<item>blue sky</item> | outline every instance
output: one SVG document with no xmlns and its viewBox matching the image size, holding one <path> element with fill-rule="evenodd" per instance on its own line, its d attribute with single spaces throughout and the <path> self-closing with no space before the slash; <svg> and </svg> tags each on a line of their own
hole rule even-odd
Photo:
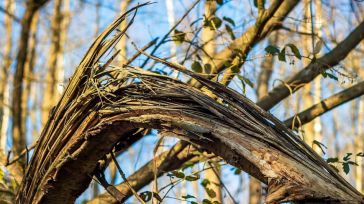
<svg viewBox="0 0 364 204">
<path fill-rule="evenodd" d="M 72 18 L 65 47 L 65 84 L 96 35 L 96 0 L 84 0 L 84 1 L 71 1 Z M 144 7 L 140 9 L 134 23 L 128 32 L 131 40 L 141 47 L 153 39 L 164 35 L 171 27 L 168 22 L 165 0 L 156 0 L 154 4 Z M 322 53 L 327 52 L 335 46 L 334 39 L 340 42 L 357 24 L 348 1 L 340 0 L 322 1 L 324 6 L 323 19 L 331 26 L 322 34 L 327 43 Z M 329 147 L 329 157 L 333 156 L 335 145 L 342 147 L 351 143 L 355 133 L 350 126 L 363 124 L 352 124 L 352 107 L 354 103 L 347 103 L 322 117 L 324 141 L 321 141 Z M 221 17 L 225 16 L 233 19 L 236 23 L 234 30 L 235 36 L 240 36 L 248 27 L 254 23 L 257 12 L 250 0 L 233 0 L 228 2 L 218 10 L 217 16 Z M 127 175 L 131 173 L 153 157 L 152 151 L 158 138 L 155 132 L 135 145 L 126 153 L 119 158 Z M 35 68 L 36 73 L 40 73 L 44 77 L 44 68 L 49 44 L 50 20 L 52 13 L 52 3 L 50 3 L 41 12 L 38 37 L 39 43 L 37 64 Z M 267 45 L 267 41 L 263 41 L 253 48 L 248 57 L 252 61 L 247 61 L 243 67 L 241 74 L 250 79 L 255 84 L 260 64 L 265 54 L 264 49 Z M 99 9 L 99 34 L 118 14 L 120 0 L 107 0 L 100 1 L 102 5 Z M 303 68 L 302 62 L 296 60 L 294 65 L 282 62 L 276 63 L 270 86 L 274 85 L 274 79 L 284 79 Z M 347 79 L 339 76 L 339 82 L 328 79 L 322 79 L 322 99 L 327 97 L 349 86 L 350 83 L 341 84 Z M 269 111 L 282 120 L 288 116 L 292 116 L 298 111 L 295 107 L 297 97 L 303 92 L 299 91 L 288 100 L 291 109 L 287 110 L 282 102 Z M 224 181 L 232 192 L 236 190 L 241 178 L 246 184 L 248 178 L 246 174 L 239 176 L 231 174 L 231 166 L 227 165 L 223 170 Z M 191 22 L 202 18 L 204 5 L 200 2 L 186 19 L 177 29 L 189 33 Z M 300 4 L 283 24 L 291 28 L 298 28 L 302 23 L 303 9 Z M 189 0 L 173 0 L 175 20 L 179 19 L 189 7 L 193 1 Z M 296 35 L 285 36 L 288 32 L 283 32 L 279 47 L 289 43 L 299 44 L 301 40 L 300 36 Z M 156 54 L 161 57 L 166 57 L 170 55 L 171 42 L 163 44 Z M 38 133 L 41 129 L 39 121 L 31 121 L 29 117 L 28 124 L 29 129 L 35 127 Z M 340 118 L 338 133 L 334 129 L 332 119 L 334 113 Z M 23 1 L 17 1 L 16 16 L 21 16 L 23 11 Z M 236 78 L 230 87 L 241 93 L 241 83 Z M 225 36 L 219 40 L 219 51 L 229 43 L 229 39 Z M 13 40 L 15 46 L 18 40 L 19 25 L 15 22 Z M 255 102 L 256 99 L 255 90 L 248 88 L 246 95 Z M 246 190 L 239 194 L 240 199 L 246 199 L 247 186 L 243 185 Z M 36 90 L 43 90 L 43 84 L 34 81 Z M 134 53 L 129 39 L 128 50 L 129 56 Z M 135 61 L 134 65 L 139 66 L 144 58 L 142 57 Z M 88 197 L 88 191 L 77 201 L 79 202 Z M 343 67 L 351 72 L 351 67 L 348 67 L 348 63 L 342 63 Z M 176 51 L 181 54 L 184 46 L 178 46 Z M 341 139 L 334 141 L 332 139 L 336 133 Z M 32 131 L 28 132 L 29 143 L 33 135 Z M 29 101 L 29 105 L 37 105 L 37 101 Z M 176 139 L 169 139 L 169 145 L 175 143 Z M 145 2 L 143 1 L 133 1 L 132 5 Z M 336 9 L 330 10 L 330 4 L 335 5 Z M 2 25 L 3 13 L 0 13 L 0 22 Z M 38 94 L 38 102 L 42 100 L 42 95 Z M 334 23 L 330 22 L 333 14 L 335 16 Z M 0 37 L 0 45 L 4 43 L 4 39 Z M 162 65 L 156 65 L 157 68 L 163 69 Z M 0 29 L 0 34 L 4 35 L 4 30 Z M 191 62 L 184 64 L 189 67 Z M 195 25 L 201 25 L 201 20 Z M 14 45 L 13 57 L 16 51 Z M 360 82 L 360 77 L 355 80 Z M 171 198 L 169 203 L 174 203 Z M 178 55 L 177 59 L 183 57 Z M 12 141 L 9 140 L 9 147 Z M 0 2 L 1 7 L 4 2 Z M 202 197 L 202 188 L 200 192 Z M 162 178 L 167 182 L 166 178 Z"/>
</svg>

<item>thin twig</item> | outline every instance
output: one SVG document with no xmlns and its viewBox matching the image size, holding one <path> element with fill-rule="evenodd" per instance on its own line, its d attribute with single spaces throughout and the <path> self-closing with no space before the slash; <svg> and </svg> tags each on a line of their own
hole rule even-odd
<svg viewBox="0 0 364 204">
<path fill-rule="evenodd" d="M 144 51 L 146 50 L 156 43 L 159 38 L 158 37 L 154 39 L 143 47 L 140 49 Z M 126 62 L 124 66 L 126 66 L 130 64 L 132 62 L 139 56 L 140 56 L 140 54 L 142 53 L 138 52 L 136 53 Z"/>
<path fill-rule="evenodd" d="M 10 150 L 9 152 L 6 165 L 4 166 L 8 166 L 11 165 L 17 161 L 31 150 L 34 149 L 37 144 L 37 142 L 35 143 L 33 143 L 29 148 L 27 147 L 18 155 L 15 157 L 14 157 L 12 161 L 9 161 L 10 155 Z"/>
<path fill-rule="evenodd" d="M 163 37 L 159 43 L 155 46 L 151 53 L 152 56 L 162 44 L 166 42 L 165 41 L 168 37 L 172 31 L 174 31 L 179 24 L 183 21 L 192 10 L 200 1 L 201 0 L 196 0 L 192 5 L 185 13 L 176 23 Z M 143 63 L 141 66 L 142 67 L 144 67 L 149 60 L 149 58 L 147 58 Z"/>
<path fill-rule="evenodd" d="M 6 9 L 0 6 L 0 11 L 4 13 L 4 14 L 9 16 L 9 17 L 13 18 L 14 21 L 18 23 L 22 22 L 21 21 L 20 18 L 16 16 L 12 13 L 10 12 Z"/>
<path fill-rule="evenodd" d="M 29 148 L 28 150 L 27 146 L 25 146 L 26 154 L 26 168 L 28 166 L 29 158 Z"/>
<path fill-rule="evenodd" d="M 215 175 L 219 180 L 220 183 L 226 191 L 233 202 L 234 204 L 238 204 L 237 203 L 232 195 L 226 186 L 223 182 L 221 178 L 219 173 L 218 173 L 214 167 L 211 168 Z M 208 162 L 210 166 L 212 166 L 212 162 Z"/>
<path fill-rule="evenodd" d="M 95 178 L 96 177 L 99 184 L 103 186 L 106 191 L 119 202 L 122 203 L 122 201 L 125 196 L 125 195 L 120 192 L 116 187 L 108 183 L 105 178 L 102 171 L 97 174 L 95 174 Z"/>
<path fill-rule="evenodd" d="M 113 152 L 109 153 L 111 154 L 112 159 L 114 162 L 121 176 L 128 186 L 133 193 L 136 198 L 142 203 L 145 204 L 144 200 L 140 197 L 138 193 L 134 190 L 128 181 L 124 172 L 123 172 L 116 159 Z"/>
</svg>

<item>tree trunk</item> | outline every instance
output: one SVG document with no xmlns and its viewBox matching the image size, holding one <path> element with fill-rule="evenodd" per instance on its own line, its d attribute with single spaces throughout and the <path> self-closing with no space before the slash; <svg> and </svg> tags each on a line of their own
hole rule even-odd
<svg viewBox="0 0 364 204">
<path fill-rule="evenodd" d="M 120 65 L 126 62 L 127 60 L 127 46 L 126 42 L 127 42 L 125 37 L 120 39 L 116 46 L 119 52 L 119 55 L 118 53 L 114 62 L 115 64 Z M 109 166 L 111 179 L 111 184 L 115 184 L 117 177 L 117 170 L 116 166 L 114 162 L 111 162 Z M 127 11 L 129 4 L 131 0 L 122 0 L 120 4 L 120 13 L 124 13 Z M 123 21 L 119 27 L 119 30 L 123 30 L 127 24 L 126 25 L 127 21 Z M 95 185 L 97 184 L 96 182 Z"/>
<path fill-rule="evenodd" d="M 221 85 L 210 81 L 177 64 L 167 62 L 142 52 L 152 59 L 193 77 L 221 100 L 223 104 L 219 103 L 201 91 L 174 79 L 136 68 L 117 68 L 121 76 L 114 84 L 114 78 L 107 78 L 111 83 L 100 83 L 100 78 L 96 73 L 100 57 L 111 48 L 122 34 L 117 35 L 105 42 L 107 35 L 118 26 L 124 18 L 120 16 L 96 40 L 84 57 L 72 78 L 61 100 L 56 107 L 43 131 L 38 145 L 35 150 L 30 164 L 17 196 L 17 203 L 72 203 L 87 187 L 91 180 L 91 175 L 97 172 L 97 162 L 115 146 L 118 141 L 127 141 L 128 135 L 139 128 L 154 128 L 177 133 L 183 138 L 202 148 L 212 152 L 264 182 L 268 184 L 267 204 L 288 201 L 303 201 L 355 203 L 364 203 L 364 197 L 348 183 L 318 155 L 277 119 L 257 106 L 248 99 Z M 143 84 L 137 81 L 128 79 L 143 79 Z"/>
<path fill-rule="evenodd" d="M 302 127 L 302 133 L 304 141 L 311 147 L 316 149 L 317 148 L 313 145 L 314 139 L 315 141 L 314 135 L 315 137 L 314 130 L 314 125 L 311 121 L 311 123 L 308 123 Z M 311 22 L 311 16 L 313 15 L 311 12 L 310 5 L 311 1 L 309 0 L 305 0 L 304 3 L 304 15 L 305 23 L 303 26 L 303 30 L 308 33 L 312 33 L 314 31 L 310 28 L 312 28 L 313 22 Z M 304 110 L 312 106 L 314 103 L 312 89 L 313 91 L 313 87 L 311 84 L 307 84 L 303 89 L 302 100 L 303 98 L 303 102 L 302 106 Z M 313 40 L 311 35 L 306 35 L 308 36 L 302 36 L 304 37 L 303 44 L 304 55 L 307 56 L 311 56 L 313 49 L 311 41 Z M 305 67 L 311 63 L 311 59 L 303 59 L 303 61 L 302 61 Z"/>
<path fill-rule="evenodd" d="M 219 203 L 223 203 L 222 194 L 222 185 L 220 180 L 221 170 L 217 162 L 208 162 L 206 166 L 207 170 L 205 172 L 205 179 L 209 180 L 210 184 L 205 187 L 211 190 L 217 195 L 215 197 L 211 198 L 207 192 L 205 193 L 205 197 L 212 201 L 216 201 Z M 205 65 L 208 64 L 212 67 L 213 66 L 211 56 L 215 56 L 216 44 L 216 31 L 208 27 L 203 27 L 201 39 L 204 46 L 204 51 L 202 55 L 203 69 L 203 73 L 208 74 L 206 68 L 205 70 Z M 217 6 L 215 1 L 206 1 L 204 5 L 204 14 L 206 19 L 211 19 L 215 14 Z"/>
<path fill-rule="evenodd" d="M 22 106 L 23 96 L 23 88 L 24 75 L 25 67 L 29 50 L 29 38 L 31 31 L 31 27 L 33 19 L 37 12 L 48 0 L 33 0 L 26 2 L 26 8 L 23 17 L 21 21 L 21 30 L 19 42 L 18 51 L 16 58 L 16 62 L 14 79 L 13 83 L 12 108 L 12 117 L 13 115 L 12 126 L 13 148 L 15 153 L 19 154 L 25 149 L 26 141 L 25 134 L 24 130 L 25 124 L 22 123 L 22 118 L 24 110 Z M 24 159 L 22 162 L 24 163 Z"/>
<path fill-rule="evenodd" d="M 68 18 L 67 11 L 63 11 L 63 7 L 69 8 L 68 7 L 69 2 L 65 2 L 62 0 L 54 0 L 54 10 L 51 23 L 51 37 L 50 49 L 48 53 L 47 70 L 45 81 L 45 90 L 42 107 L 42 127 L 48 119 L 49 113 L 60 97 L 62 92 L 61 88 L 61 84 L 63 81 L 63 50 L 65 39 L 67 32 L 68 22 Z"/>
<path fill-rule="evenodd" d="M 8 123 L 9 117 L 9 98 L 8 94 L 9 92 L 8 88 L 9 76 L 9 71 L 12 63 L 12 59 L 11 52 L 13 46 L 12 43 L 12 30 L 13 18 L 8 15 L 4 15 L 4 26 L 6 31 L 5 35 L 5 39 L 4 54 L 3 63 L 1 67 L 0 76 L 0 151 L 6 152 L 6 131 Z M 5 10 L 10 11 L 8 12 L 14 13 L 15 9 L 15 1 L 11 0 L 5 0 Z"/>
<path fill-rule="evenodd" d="M 118 41 L 117 46 L 120 51 L 116 60 L 117 63 L 117 61 L 121 62 L 125 61 L 128 59 L 127 56 L 127 46 L 126 41 L 127 43 L 127 38 L 123 37 L 125 38 L 121 38 L 119 42 Z M 128 9 L 129 5 L 131 1 L 132 0 L 122 0 L 120 4 L 120 12 L 121 14 L 126 12 Z M 127 21 L 124 21 L 120 26 L 120 30 L 123 30 L 127 24 Z"/>
<path fill-rule="evenodd" d="M 258 77 L 258 81 L 257 83 L 258 85 L 256 93 L 257 93 L 257 97 L 259 100 L 268 93 L 269 84 L 271 76 L 273 71 L 274 61 L 274 56 L 266 56 L 263 60 L 261 64 L 261 70 Z M 263 200 L 262 191 L 262 187 L 261 182 L 253 177 L 250 176 L 249 185 L 249 203 L 252 204 L 256 204 L 261 203 L 265 200 Z M 269 37 L 268 42 L 269 45 L 276 45 L 278 41 L 278 36 L 280 35 L 276 32 Z"/>
<path fill-rule="evenodd" d="M 355 153 L 363 152 L 364 146 L 364 132 L 363 128 L 364 118 L 364 104 L 363 100 L 360 100 L 359 102 L 358 125 L 357 136 L 355 144 Z M 364 161 L 363 157 L 357 157 L 358 161 L 357 159 L 358 166 L 354 168 L 356 168 L 355 181 L 357 190 L 362 193 L 364 193 L 364 180 L 363 182 L 364 175 L 363 177 L 364 171 Z"/>
<path fill-rule="evenodd" d="M 28 132 L 26 127 L 27 119 L 30 115 L 30 107 L 28 107 L 28 103 L 31 99 L 32 83 L 34 79 L 35 73 L 34 75 L 34 70 L 36 63 L 37 55 L 36 50 L 38 42 L 37 37 L 37 32 L 39 20 L 39 12 L 37 11 L 34 15 L 31 25 L 30 30 L 29 48 L 29 52 L 27 56 L 26 62 L 24 66 L 24 87 L 22 99 L 22 117 L 23 131 L 21 131 L 25 133 L 24 137 L 27 138 L 26 133 Z"/>
</svg>

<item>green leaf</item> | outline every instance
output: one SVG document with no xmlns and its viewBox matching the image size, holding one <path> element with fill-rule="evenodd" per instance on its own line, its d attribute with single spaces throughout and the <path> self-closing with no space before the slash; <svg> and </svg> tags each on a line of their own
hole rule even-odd
<svg viewBox="0 0 364 204">
<path fill-rule="evenodd" d="M 197 174 L 192 174 L 190 175 L 185 177 L 185 180 L 190 181 L 195 181 L 199 179 L 201 177 Z"/>
<path fill-rule="evenodd" d="M 178 45 L 185 41 L 186 33 L 183 32 L 176 29 L 175 31 L 174 29 L 174 35 L 172 36 L 171 37 L 174 42 Z"/>
<path fill-rule="evenodd" d="M 219 5 L 223 5 L 224 1 L 222 0 L 216 0 L 217 4 Z"/>
<path fill-rule="evenodd" d="M 207 63 L 207 64 L 204 65 L 204 71 L 206 74 L 210 74 L 211 73 L 212 67 L 211 65 Z"/>
<path fill-rule="evenodd" d="M 240 73 L 239 72 L 240 70 L 238 66 L 233 66 L 232 69 L 231 69 L 234 74 Z"/>
<path fill-rule="evenodd" d="M 256 8 L 258 7 L 258 3 L 257 0 L 253 0 L 253 3 Z M 265 4 L 265 0 L 263 0 L 263 6 Z"/>
<path fill-rule="evenodd" d="M 335 76 L 329 73 L 327 75 L 328 77 L 337 81 L 338 81 L 338 77 Z"/>
<path fill-rule="evenodd" d="M 246 93 L 246 84 L 247 84 L 252 88 L 254 88 L 254 86 L 252 82 L 247 78 L 243 76 L 239 75 L 237 76 L 240 81 L 241 81 L 242 85 L 242 89 L 244 94 Z"/>
<path fill-rule="evenodd" d="M 193 167 L 195 163 L 189 161 L 185 163 L 184 163 L 182 167 L 181 166 L 181 170 L 184 170 L 188 168 Z"/>
<path fill-rule="evenodd" d="M 210 21 L 212 25 L 212 27 L 216 30 L 221 26 L 222 22 L 222 20 L 216 16 L 213 16 Z"/>
<path fill-rule="evenodd" d="M 201 64 L 197 61 L 194 61 L 191 66 L 191 68 L 194 72 L 201 73 L 202 72 L 202 68 Z"/>
<path fill-rule="evenodd" d="M 283 61 L 286 62 L 285 49 L 284 47 L 279 53 L 278 56 L 279 61 Z"/>
<path fill-rule="evenodd" d="M 212 202 L 211 201 L 207 199 L 203 199 L 202 204 L 212 204 Z"/>
<path fill-rule="evenodd" d="M 198 203 L 194 201 L 190 201 L 191 204 L 198 204 Z"/>
<path fill-rule="evenodd" d="M 153 197 L 159 201 L 160 202 L 164 201 L 163 200 L 158 193 L 154 192 L 153 193 Z"/>
<path fill-rule="evenodd" d="M 226 30 L 230 36 L 232 40 L 235 40 L 236 38 L 232 29 L 229 25 L 225 25 Z"/>
<path fill-rule="evenodd" d="M 188 199 L 193 199 L 191 198 L 196 199 L 196 197 L 192 195 L 187 194 L 186 196 L 182 196 L 182 198 L 187 200 Z"/>
<path fill-rule="evenodd" d="M 241 80 L 242 86 L 242 92 L 245 96 L 246 92 L 246 86 L 245 82 Z"/>
<path fill-rule="evenodd" d="M 321 50 L 323 45 L 323 41 L 321 40 L 319 40 L 315 45 L 315 46 L 313 50 L 313 54 L 318 54 Z"/>
<path fill-rule="evenodd" d="M 292 51 L 296 58 L 301 59 L 302 57 L 299 50 L 298 49 L 294 44 L 288 44 L 285 46 L 287 46 L 291 48 L 291 52 Z"/>
<path fill-rule="evenodd" d="M 230 67 L 229 67 L 232 71 L 234 74 L 239 73 L 240 69 L 239 67 L 240 63 L 240 57 L 236 56 L 231 63 Z"/>
<path fill-rule="evenodd" d="M 268 54 L 275 55 L 279 53 L 280 53 L 280 52 L 279 48 L 273 45 L 268 45 L 265 49 L 265 50 Z"/>
<path fill-rule="evenodd" d="M 338 81 L 338 77 L 337 77 L 334 75 L 330 73 L 326 72 L 322 72 L 321 75 L 325 78 L 329 77 L 330 78 L 335 80 Z"/>
<path fill-rule="evenodd" d="M 209 27 L 212 30 L 217 30 L 222 24 L 222 20 L 216 16 L 213 16 L 208 19 L 205 19 L 204 25 L 205 27 Z"/>
<path fill-rule="evenodd" d="M 345 157 L 343 157 L 344 162 L 345 161 L 349 161 L 352 154 L 353 153 L 347 153 Z"/>
<path fill-rule="evenodd" d="M 175 177 L 180 178 L 184 178 L 185 176 L 185 174 L 183 172 L 179 171 L 173 171 L 171 172 Z"/>
<path fill-rule="evenodd" d="M 152 192 L 148 191 L 147 191 L 140 193 L 139 197 L 140 196 L 142 199 L 143 201 L 147 202 L 151 200 L 152 196 Z"/>
<path fill-rule="evenodd" d="M 228 17 L 224 16 L 223 19 L 223 20 L 228 22 L 229 23 L 233 26 L 235 26 L 235 24 L 234 20 Z"/>
<path fill-rule="evenodd" d="M 234 172 L 235 175 L 237 175 L 241 174 L 241 170 L 237 168 L 236 168 Z"/>
<path fill-rule="evenodd" d="M 206 0 L 209 1 L 215 1 L 218 5 L 222 5 L 224 3 L 223 0 Z"/>
<path fill-rule="evenodd" d="M 238 78 L 242 81 L 243 81 L 247 84 L 252 88 L 254 88 L 254 85 L 251 81 L 251 80 L 243 76 L 239 75 L 238 74 Z"/>
<path fill-rule="evenodd" d="M 231 69 L 231 71 L 235 74 L 240 72 L 240 68 L 239 68 L 241 63 L 240 62 L 240 58 L 239 56 L 235 56 L 235 58 L 231 61 L 232 60 L 228 60 L 224 62 L 224 66 L 225 66 L 227 70 L 230 69 Z"/>
<path fill-rule="evenodd" d="M 350 170 L 350 165 L 347 163 L 343 163 L 343 169 L 346 174 L 348 174 Z"/>
<path fill-rule="evenodd" d="M 334 157 L 336 158 L 329 158 L 325 161 L 328 163 L 335 163 L 339 161 L 338 157 Z"/>
<path fill-rule="evenodd" d="M 364 157 L 364 152 L 360 152 L 355 155 L 359 157 Z"/>
<path fill-rule="evenodd" d="M 207 194 L 210 198 L 215 198 L 216 197 L 216 193 L 213 189 L 207 188 L 205 188 L 205 190 Z"/>
<path fill-rule="evenodd" d="M 327 149 L 327 147 L 322 143 L 316 140 L 314 140 L 313 143 L 313 145 L 317 145 L 319 147 L 323 154 L 325 154 L 324 148 Z"/>
<path fill-rule="evenodd" d="M 201 184 L 203 187 L 207 187 L 210 183 L 211 182 L 207 179 L 203 179 L 203 182 L 202 180 Z"/>
<path fill-rule="evenodd" d="M 244 56 L 244 54 L 242 50 L 237 48 L 233 49 L 233 54 L 240 57 L 241 58 L 245 57 Z"/>
</svg>

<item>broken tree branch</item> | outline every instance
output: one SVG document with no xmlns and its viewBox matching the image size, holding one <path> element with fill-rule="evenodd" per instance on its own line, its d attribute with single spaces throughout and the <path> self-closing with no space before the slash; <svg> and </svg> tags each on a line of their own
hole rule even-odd
<svg viewBox="0 0 364 204">
<path fill-rule="evenodd" d="M 183 131 L 190 134 L 182 135 L 183 139 L 214 153 L 229 163 L 245 171 L 268 184 L 269 190 L 266 203 L 313 200 L 319 202 L 339 201 L 349 203 L 359 203 L 364 201 L 364 197 L 296 135 L 277 119 L 243 96 L 217 83 L 210 81 L 178 64 L 165 61 L 155 56 L 147 56 L 194 78 L 221 101 L 220 103 L 200 90 L 180 81 L 134 67 L 106 67 L 99 74 L 98 61 L 124 33 L 120 33 L 109 39 L 109 34 L 125 19 L 125 14 L 117 19 L 99 36 L 86 54 L 76 71 L 64 95 L 52 114 L 42 134 L 17 195 L 17 203 L 72 203 L 87 187 L 91 180 L 98 161 L 111 151 L 118 142 L 127 140 L 130 132 L 143 128 L 174 132 Z M 119 70 L 120 74 L 117 79 L 101 74 Z M 135 11 L 137 7 L 128 12 Z M 250 169 L 246 168 L 248 162 Z"/>
</svg>

